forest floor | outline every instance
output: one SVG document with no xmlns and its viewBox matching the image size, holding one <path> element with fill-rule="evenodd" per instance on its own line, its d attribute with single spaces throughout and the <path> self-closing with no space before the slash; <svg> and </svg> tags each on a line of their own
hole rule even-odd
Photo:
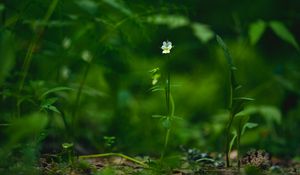
<svg viewBox="0 0 300 175">
<path fill-rule="evenodd" d="M 58 175 L 62 174 L 79 175 L 101 174 L 102 175 L 150 175 L 155 174 L 159 175 L 163 174 L 180 175 L 195 175 L 199 174 L 216 175 L 249 175 L 272 174 L 281 174 L 300 175 L 300 162 L 282 160 L 275 157 L 263 156 L 265 153 L 261 151 L 253 151 L 246 154 L 241 161 L 242 164 L 240 170 L 236 166 L 236 161 L 233 160 L 233 166 L 229 168 L 225 167 L 224 159 L 220 159 L 219 154 L 212 154 L 202 153 L 198 155 L 197 151 L 193 153 L 193 149 L 189 154 L 181 157 L 172 163 L 172 161 L 167 163 L 156 160 L 151 160 L 147 157 L 142 158 L 138 157 L 132 159 L 122 154 L 114 154 L 107 157 L 104 153 L 100 156 L 83 156 L 71 162 L 59 160 L 59 158 L 55 155 L 45 155 L 40 160 L 40 170 L 46 175 Z"/>
</svg>

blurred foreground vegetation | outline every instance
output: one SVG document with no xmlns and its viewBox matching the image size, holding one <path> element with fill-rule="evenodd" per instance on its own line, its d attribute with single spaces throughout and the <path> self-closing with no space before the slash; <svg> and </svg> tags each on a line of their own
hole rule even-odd
<svg viewBox="0 0 300 175">
<path fill-rule="evenodd" d="M 183 119 L 174 121 L 168 149 L 169 153 L 180 152 L 180 145 L 189 148 L 194 147 L 207 152 L 224 152 L 225 137 L 224 132 L 228 118 L 226 100 L 228 95 L 228 67 L 221 48 L 217 44 L 215 34 L 220 35 L 228 45 L 235 63 L 237 79 L 243 87 L 240 93 L 256 100 L 248 104 L 247 109 L 251 110 L 250 121 L 259 125 L 247 131 L 241 141 L 241 151 L 245 152 L 251 148 L 264 149 L 276 156 L 288 159 L 300 159 L 300 136 L 298 132 L 300 128 L 300 42 L 300 2 L 293 0 L 282 1 L 278 0 L 230 1 L 171 1 L 71 0 L 67 1 L 51 0 L 1 0 L 0 5 L 0 129 L 0 167 L 8 167 L 11 172 L 34 172 L 29 168 L 35 166 L 41 154 L 60 153 L 64 143 L 74 143 L 76 155 L 110 152 L 121 152 L 132 155 L 159 157 L 163 148 L 165 130 L 159 120 L 151 116 L 166 113 L 164 93 L 160 91 L 152 92 L 152 75 L 150 71 L 159 67 L 172 73 L 172 93 L 175 103 L 175 114 Z M 161 54 L 161 44 L 167 40 L 171 41 L 174 46 L 168 59 Z"/>
</svg>

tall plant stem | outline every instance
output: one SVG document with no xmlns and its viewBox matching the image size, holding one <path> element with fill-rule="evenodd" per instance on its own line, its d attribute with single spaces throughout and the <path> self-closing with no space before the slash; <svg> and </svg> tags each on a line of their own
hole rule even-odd
<svg viewBox="0 0 300 175">
<path fill-rule="evenodd" d="M 171 79 L 170 77 L 170 73 L 168 70 L 167 77 L 166 87 L 167 85 L 166 90 L 166 100 L 167 114 L 168 117 L 172 117 L 170 115 L 170 96 L 171 92 L 170 83 Z"/>
<path fill-rule="evenodd" d="M 230 132 L 234 117 L 233 110 L 232 112 L 233 102 L 233 93 L 232 76 L 232 72 L 230 72 L 230 76 L 229 76 L 230 81 L 229 100 L 229 108 L 230 112 L 229 115 L 229 119 L 226 130 L 226 148 L 225 152 L 226 160 L 226 166 L 229 167 L 230 167 L 230 155 L 229 157 L 230 151 Z"/>
<path fill-rule="evenodd" d="M 17 111 L 17 115 L 19 118 L 20 114 L 20 108 L 21 102 L 20 97 L 19 97 L 23 89 L 24 85 L 31 63 L 33 54 L 43 34 L 45 30 L 45 28 L 43 25 L 35 35 L 32 40 L 27 51 L 23 65 L 21 71 L 21 78 L 18 90 L 17 105 L 16 103 Z M 52 15 L 57 5 L 58 1 L 59 0 L 53 0 L 50 5 L 43 19 L 44 22 L 47 23 Z"/>
<path fill-rule="evenodd" d="M 84 71 L 82 80 L 81 81 L 77 92 L 75 101 L 72 113 L 72 124 L 71 128 L 72 126 L 72 131 L 74 132 L 72 132 L 74 135 L 75 128 L 75 124 L 77 120 L 77 111 L 79 106 L 81 94 L 82 94 L 83 88 L 85 84 L 86 80 L 91 64 L 91 62 L 88 62 L 86 66 Z"/>
<path fill-rule="evenodd" d="M 230 132 L 233 121 L 233 117 L 231 112 L 230 111 L 230 116 L 228 117 L 230 117 L 229 121 L 227 125 L 226 132 L 226 148 L 225 152 L 226 160 L 226 166 L 229 167 L 230 167 L 230 155 L 229 157 L 230 151 Z"/>
<path fill-rule="evenodd" d="M 170 120 L 167 122 L 171 122 L 171 118 L 174 114 L 174 103 L 171 95 L 170 80 L 171 80 L 170 75 L 170 71 L 167 71 L 167 77 L 165 91 L 166 101 L 167 115 L 167 119 L 165 120 Z M 171 130 L 171 126 L 167 126 L 170 128 L 167 128 L 165 137 L 164 148 L 161 155 L 161 160 L 163 160 L 165 153 L 167 149 L 168 144 Z"/>
<path fill-rule="evenodd" d="M 241 124 L 238 125 L 237 138 L 237 156 L 238 166 L 238 170 L 240 170 L 240 145 L 241 133 L 242 127 L 241 129 Z"/>
</svg>

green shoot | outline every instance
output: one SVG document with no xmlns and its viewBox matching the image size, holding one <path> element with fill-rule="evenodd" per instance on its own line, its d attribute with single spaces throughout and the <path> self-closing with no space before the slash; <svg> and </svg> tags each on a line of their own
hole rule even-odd
<svg viewBox="0 0 300 175">
<path fill-rule="evenodd" d="M 255 100 L 254 99 L 245 97 L 237 97 L 237 90 L 241 88 L 241 85 L 238 84 L 235 78 L 235 71 L 237 70 L 233 63 L 233 60 L 228 48 L 225 43 L 220 36 L 217 35 L 216 38 L 218 43 L 221 47 L 222 48 L 229 67 L 229 94 L 228 101 L 229 119 L 226 128 L 226 141 L 225 146 L 226 166 L 230 168 L 230 158 L 229 156 L 233 145 L 235 140 L 237 141 L 238 161 L 238 168 L 240 168 L 240 139 L 248 120 L 248 118 L 241 118 L 238 116 L 244 116 L 239 113 L 244 110 L 243 109 L 245 103 L 251 101 Z M 236 130 L 233 137 L 231 136 L 232 126 L 235 125 Z"/>
</svg>

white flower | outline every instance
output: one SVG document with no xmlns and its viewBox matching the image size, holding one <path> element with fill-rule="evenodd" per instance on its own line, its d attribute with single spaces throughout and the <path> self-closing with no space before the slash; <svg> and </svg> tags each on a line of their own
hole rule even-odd
<svg viewBox="0 0 300 175">
<path fill-rule="evenodd" d="M 164 51 L 162 51 L 163 54 L 167 54 L 171 52 L 170 51 L 172 48 L 173 47 L 171 42 L 169 41 L 164 41 L 162 47 L 160 48 Z"/>
<path fill-rule="evenodd" d="M 63 39 L 62 44 L 62 45 L 64 49 L 68 49 L 71 45 L 71 39 L 66 37 L 66 38 Z"/>
<path fill-rule="evenodd" d="M 65 80 L 69 78 L 70 74 L 70 70 L 67 66 L 63 66 L 61 69 L 61 77 Z"/>
<path fill-rule="evenodd" d="M 91 62 L 92 58 L 92 56 L 90 52 L 91 51 L 85 50 L 84 50 L 81 55 L 82 59 L 87 62 Z"/>
</svg>

